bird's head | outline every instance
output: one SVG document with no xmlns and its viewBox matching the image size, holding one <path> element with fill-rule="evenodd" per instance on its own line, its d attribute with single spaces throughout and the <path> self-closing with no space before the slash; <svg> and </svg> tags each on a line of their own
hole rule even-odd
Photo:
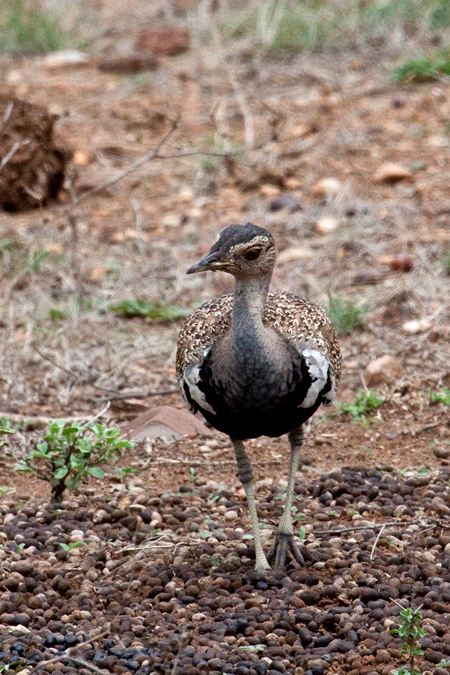
<svg viewBox="0 0 450 675">
<path fill-rule="evenodd" d="M 272 272 L 275 262 L 277 253 L 274 239 L 270 233 L 263 228 L 248 223 L 244 225 L 234 224 L 226 227 L 220 233 L 218 239 L 204 258 L 187 270 L 187 274 L 191 274 L 206 271 L 223 271 L 241 279 L 264 276 Z"/>
</svg>

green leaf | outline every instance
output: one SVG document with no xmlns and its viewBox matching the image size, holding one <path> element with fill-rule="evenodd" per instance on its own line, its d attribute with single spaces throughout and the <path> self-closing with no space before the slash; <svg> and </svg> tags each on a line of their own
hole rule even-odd
<svg viewBox="0 0 450 675">
<path fill-rule="evenodd" d="M 18 463 L 14 466 L 14 470 L 19 471 L 34 473 L 33 469 L 27 464 L 23 461 Z"/>
<path fill-rule="evenodd" d="M 77 487 L 79 480 L 81 477 L 80 473 L 76 476 L 69 478 L 66 483 L 66 487 L 70 490 L 75 490 Z"/>
<path fill-rule="evenodd" d="M 79 426 L 75 425 L 72 426 L 68 427 L 67 427 L 62 430 L 62 435 L 66 437 L 73 435 L 79 432 Z"/>
<path fill-rule="evenodd" d="M 56 480 L 60 480 L 64 479 L 68 472 L 68 470 L 67 466 L 62 466 L 55 471 L 53 475 Z"/>
<path fill-rule="evenodd" d="M 99 467 L 95 466 L 91 467 L 88 467 L 86 470 L 87 473 L 95 477 L 100 479 L 104 477 L 105 474 L 103 470 Z"/>
</svg>

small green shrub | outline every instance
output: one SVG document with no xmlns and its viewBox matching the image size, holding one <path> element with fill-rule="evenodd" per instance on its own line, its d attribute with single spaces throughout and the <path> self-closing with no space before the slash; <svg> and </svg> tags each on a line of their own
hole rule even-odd
<svg viewBox="0 0 450 675">
<path fill-rule="evenodd" d="M 393 72 L 393 76 L 396 81 L 427 81 L 436 79 L 441 75 L 450 75 L 450 47 L 446 47 L 435 51 L 430 55 L 424 55 L 417 59 L 408 61 L 403 65 L 397 68 Z"/>
<path fill-rule="evenodd" d="M 450 389 L 444 388 L 439 392 L 432 392 L 429 388 L 428 392 L 430 400 L 430 404 L 442 403 L 445 405 L 450 405 Z"/>
<path fill-rule="evenodd" d="M 13 434 L 14 430 L 11 425 L 10 421 L 6 418 L 1 417 L 0 420 L 0 448 L 4 447 L 9 446 L 9 442 L 5 439 L 2 438 L 2 436 L 7 436 Z"/>
<path fill-rule="evenodd" d="M 118 305 L 108 307 L 111 311 L 124 318 L 130 318 L 139 317 L 157 321 L 174 321 L 188 315 L 190 311 L 174 305 L 169 305 L 162 302 L 153 303 L 142 299 L 133 300 L 125 299 Z"/>
<path fill-rule="evenodd" d="M 349 300 L 347 301 L 339 297 L 329 296 L 327 308 L 327 312 L 332 322 L 335 329 L 338 334 L 348 334 L 357 327 L 365 325 L 365 316 L 369 310 L 368 304 Z"/>
<path fill-rule="evenodd" d="M 39 6 L 36 0 L 9 0 L 0 11 L 0 16 L 3 20 L 0 35 L 0 51 L 12 53 L 25 53 L 29 54 L 44 53 L 61 50 L 67 43 L 67 38 L 57 19 Z"/>
<path fill-rule="evenodd" d="M 121 483 L 124 483 L 126 478 L 132 475 L 139 475 L 140 473 L 141 472 L 137 469 L 131 468 L 133 467 L 126 467 L 116 468 L 116 473 Z"/>
<path fill-rule="evenodd" d="M 57 502 L 62 501 L 62 495 L 66 489 L 75 490 L 80 482 L 87 482 L 90 476 L 97 478 L 103 478 L 105 472 L 99 467 L 115 457 L 121 455 L 124 449 L 133 447 L 133 443 L 121 438 L 120 430 L 116 428 L 109 428 L 101 424 L 82 425 L 78 423 L 66 424 L 64 420 L 55 420 L 49 424 L 46 435 L 29 453 L 27 457 L 16 464 L 15 470 L 29 472 L 37 477 L 50 483 L 52 491 L 52 499 Z"/>
<path fill-rule="evenodd" d="M 354 403 L 337 403 L 342 413 L 351 415 L 353 421 L 363 423 L 361 424 L 365 425 L 374 419 L 372 418 L 367 418 L 368 413 L 378 408 L 385 400 L 381 398 L 378 398 L 373 390 L 364 391 L 363 389 L 359 389 Z"/>
<path fill-rule="evenodd" d="M 420 675 L 420 671 L 415 666 L 415 657 L 424 655 L 424 651 L 420 647 L 418 640 L 426 636 L 428 632 L 420 627 L 420 623 L 423 617 L 420 611 L 421 607 L 416 608 L 405 608 L 400 611 L 400 625 L 398 629 L 391 629 L 391 633 L 396 636 L 403 638 L 404 644 L 400 653 L 408 655 L 409 665 L 401 667 L 399 670 L 393 671 L 393 675 Z"/>
</svg>

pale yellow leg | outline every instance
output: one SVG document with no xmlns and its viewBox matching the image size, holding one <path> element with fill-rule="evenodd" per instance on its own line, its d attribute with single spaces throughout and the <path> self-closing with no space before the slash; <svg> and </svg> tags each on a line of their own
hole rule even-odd
<svg viewBox="0 0 450 675">
<path fill-rule="evenodd" d="M 267 557 L 271 561 L 275 558 L 274 569 L 284 569 L 287 552 L 290 551 L 295 560 L 301 564 L 305 562 L 300 551 L 293 541 L 294 530 L 292 520 L 292 509 L 296 476 L 300 459 L 300 452 L 304 436 L 302 427 L 300 427 L 290 432 L 289 437 L 291 448 L 291 452 L 285 506 L 277 530 L 276 537 Z"/>
<path fill-rule="evenodd" d="M 243 486 L 246 495 L 252 526 L 254 540 L 256 560 L 255 568 L 258 572 L 270 569 L 270 566 L 265 555 L 262 547 L 260 531 L 255 500 L 253 484 L 253 471 L 251 463 L 245 450 L 244 443 L 240 440 L 232 439 L 234 447 L 238 471 L 238 476 Z"/>
</svg>

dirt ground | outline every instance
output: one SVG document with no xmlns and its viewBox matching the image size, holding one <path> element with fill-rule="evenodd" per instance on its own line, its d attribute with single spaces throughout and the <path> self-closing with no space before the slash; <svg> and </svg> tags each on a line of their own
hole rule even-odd
<svg viewBox="0 0 450 675">
<path fill-rule="evenodd" d="M 118 2 L 89 3 L 92 19 L 104 29 L 95 54 L 84 66 L 51 68 L 38 56 L 0 59 L 1 89 L 58 115 L 55 127 L 56 141 L 74 153 L 67 181 L 56 201 L 39 210 L 0 214 L 0 415 L 32 420 L 20 426 L 18 454 L 37 436 L 35 417 L 92 417 L 111 400 L 106 420 L 120 427 L 151 405 L 183 406 L 175 382 L 174 357 L 179 322 L 118 317 L 110 308 L 128 299 L 163 302 L 189 310 L 232 287 L 224 274 L 184 277 L 185 269 L 208 251 L 219 230 L 229 223 L 250 221 L 272 231 L 281 255 L 271 287 L 288 290 L 326 306 L 330 296 L 366 303 L 365 324 L 340 337 L 344 370 L 337 402 L 352 402 L 365 385 L 365 367 L 379 356 L 390 355 L 399 361 L 402 374 L 375 388 L 384 401 L 366 426 L 335 408 L 318 411 L 304 451 L 305 466 L 299 480 L 312 481 L 337 468 L 395 470 L 406 479 L 420 470 L 445 471 L 450 457 L 448 404 L 430 402 L 430 394 L 450 386 L 450 192 L 450 81 L 399 84 L 392 81 L 391 69 L 415 51 L 408 44 L 403 54 L 387 45 L 332 53 L 304 53 L 276 58 L 264 55 L 247 40 L 201 43 L 194 38 L 186 53 L 161 57 L 156 70 L 128 75 L 98 69 L 100 59 L 124 54 L 136 37 L 148 8 L 137 1 L 126 17 Z M 153 497 L 188 486 L 222 485 L 241 496 L 230 442 L 216 431 L 210 439 L 186 439 L 135 446 L 120 462 L 141 472 L 132 482 Z M 268 479 L 283 487 L 288 465 L 287 439 L 259 439 L 248 443 L 257 481 Z M 13 471 L 14 460 L 5 453 L 0 459 L 0 484 L 17 492 L 1 499 L 37 502 L 50 499 L 47 484 Z M 73 205 L 79 195 L 122 172 L 157 145 L 178 118 L 178 124 L 156 157 L 116 183 Z M 90 488 L 98 496 L 118 489 L 113 466 L 104 481 L 92 481 Z M 412 270 L 392 269 L 392 257 L 410 257 Z M 379 175 L 388 162 L 404 167 L 404 175 Z M 321 193 L 320 180 L 336 178 L 338 187 L 326 195 Z M 279 210 L 273 201 L 282 194 L 294 198 Z M 334 228 L 327 234 L 318 225 L 330 216 Z M 76 223 L 78 243 L 68 216 Z"/>
</svg>

